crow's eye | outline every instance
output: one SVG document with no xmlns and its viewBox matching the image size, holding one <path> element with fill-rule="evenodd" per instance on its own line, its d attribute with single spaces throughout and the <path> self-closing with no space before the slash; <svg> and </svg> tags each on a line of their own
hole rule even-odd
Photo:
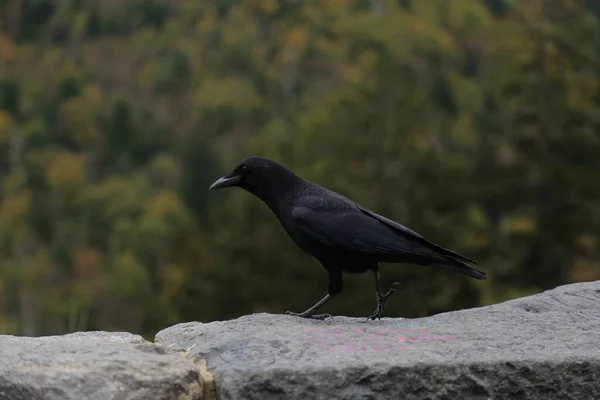
<svg viewBox="0 0 600 400">
<path fill-rule="evenodd" d="M 240 167 L 240 171 L 243 173 L 247 173 L 249 170 L 249 168 L 245 165 L 244 165 Z"/>
</svg>

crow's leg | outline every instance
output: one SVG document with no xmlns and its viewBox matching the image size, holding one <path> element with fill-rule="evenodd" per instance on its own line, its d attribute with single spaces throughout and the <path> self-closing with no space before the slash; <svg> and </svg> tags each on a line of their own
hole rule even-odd
<svg viewBox="0 0 600 400">
<path fill-rule="evenodd" d="M 379 269 L 375 269 L 374 271 L 376 290 L 377 308 L 372 314 L 367 317 L 367 319 L 375 320 L 376 318 L 381 319 L 384 315 L 385 302 L 386 302 L 388 298 L 392 296 L 396 291 L 397 286 L 401 286 L 399 282 L 395 282 L 391 287 L 387 293 L 382 294 L 381 289 Z"/>
<path fill-rule="evenodd" d="M 300 317 L 314 319 L 323 320 L 328 317 L 333 317 L 329 314 L 312 314 L 316 311 L 333 297 L 329 294 L 326 295 L 314 305 L 305 311 L 301 313 L 296 313 L 288 311 L 287 310 L 286 314 Z"/>
<path fill-rule="evenodd" d="M 287 314 L 301 317 L 315 319 L 324 320 L 325 318 L 332 317 L 330 314 L 314 314 L 318 309 L 342 291 L 343 287 L 343 283 L 341 270 L 334 268 L 326 268 L 329 276 L 328 294 L 326 295 L 313 306 L 301 313 L 287 312 Z"/>
</svg>

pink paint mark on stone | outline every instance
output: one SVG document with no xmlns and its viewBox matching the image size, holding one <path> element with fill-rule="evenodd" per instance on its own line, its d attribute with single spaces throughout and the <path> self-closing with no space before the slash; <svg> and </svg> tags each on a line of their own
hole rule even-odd
<svg viewBox="0 0 600 400">
<path fill-rule="evenodd" d="M 392 345 L 382 346 L 377 345 L 369 346 L 364 346 L 366 345 L 360 346 L 353 345 L 337 346 L 331 346 L 322 345 L 320 348 L 338 352 L 346 352 L 367 351 L 371 350 L 380 351 L 391 351 L 406 350 L 406 346 L 390 346 Z"/>
<path fill-rule="evenodd" d="M 417 329 L 409 328 L 407 329 L 396 329 L 395 332 L 398 333 L 419 333 L 428 334 L 428 331 L 425 329 Z"/>
<path fill-rule="evenodd" d="M 404 343 L 427 343 L 443 341 L 457 341 L 457 338 L 450 336 L 431 336 L 426 329 L 399 329 L 367 331 L 369 329 L 357 328 L 346 331 L 342 329 L 336 329 L 322 330 L 316 329 L 304 330 L 310 335 L 304 338 L 304 341 L 313 344 L 319 345 L 320 348 L 328 349 L 337 351 L 341 349 L 344 351 L 361 351 L 374 350 L 381 351 L 406 350 Z M 403 344 L 397 345 L 393 345 L 398 342 Z"/>
</svg>

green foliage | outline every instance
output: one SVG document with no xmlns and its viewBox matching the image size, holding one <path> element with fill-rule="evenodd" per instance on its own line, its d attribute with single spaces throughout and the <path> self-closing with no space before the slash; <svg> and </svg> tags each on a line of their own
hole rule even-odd
<svg viewBox="0 0 600 400">
<path fill-rule="evenodd" d="M 282 2 L 277 0 L 171 1 L 24 0 L 0 3 L 0 333 L 36 335 L 93 329 L 129 330 L 148 335 L 179 321 L 224 319 L 250 312 L 302 310 L 324 295 L 327 274 L 317 262 L 297 249 L 262 202 L 239 190 L 207 193 L 208 185 L 244 156 L 262 155 L 281 161 L 304 177 L 341 192 L 372 209 L 409 226 L 438 243 L 477 259 L 490 278 L 484 283 L 425 267 L 383 266 L 385 283 L 404 282 L 398 301 L 389 302 L 389 315 L 416 316 L 500 301 L 569 282 L 600 279 L 600 60 L 598 8 L 593 1 L 567 0 L 561 2 L 486 0 L 446 1 L 339 0 Z M 326 311 L 365 316 L 374 305 L 372 276 L 346 276 L 344 293 Z"/>
</svg>

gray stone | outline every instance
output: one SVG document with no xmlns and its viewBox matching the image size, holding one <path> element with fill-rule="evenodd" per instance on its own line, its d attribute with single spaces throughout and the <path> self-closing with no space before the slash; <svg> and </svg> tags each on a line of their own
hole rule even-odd
<svg viewBox="0 0 600 400">
<path fill-rule="evenodd" d="M 7 400 L 125 400 L 150 399 L 189 400 L 202 398 L 202 386 L 198 368 L 178 353 L 169 351 L 163 347 L 146 341 L 140 336 L 127 333 L 88 332 L 36 338 L 7 336 L 0 336 L 0 400 Z"/>
<path fill-rule="evenodd" d="M 255 314 L 224 322 L 180 324 L 158 332 L 156 341 L 174 350 L 183 351 L 189 360 L 207 363 L 209 374 L 219 399 L 485 399 L 600 399 L 600 281 L 563 286 L 540 294 L 486 307 L 446 313 L 423 319 L 402 319 L 386 318 L 380 321 L 338 317 L 324 321 L 313 321 L 285 315 Z"/>
</svg>

